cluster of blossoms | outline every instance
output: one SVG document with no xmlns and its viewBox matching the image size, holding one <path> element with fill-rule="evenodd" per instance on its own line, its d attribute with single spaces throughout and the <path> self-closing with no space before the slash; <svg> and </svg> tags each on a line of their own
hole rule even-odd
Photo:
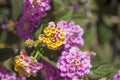
<svg viewBox="0 0 120 80">
<path fill-rule="evenodd" d="M 0 80 L 26 80 L 26 77 L 17 77 L 15 73 L 9 71 L 4 67 L 0 67 Z"/>
<path fill-rule="evenodd" d="M 115 80 L 120 80 L 120 71 L 119 69 L 118 73 L 115 74 L 114 79 Z"/>
<path fill-rule="evenodd" d="M 32 33 L 34 29 L 38 27 L 40 23 L 40 22 L 38 21 L 46 15 L 46 11 L 50 10 L 50 8 L 51 8 L 49 4 L 50 2 L 50 0 L 23 0 L 23 9 L 21 19 L 20 17 L 19 21 L 16 22 L 17 29 L 17 33 L 20 38 L 23 39 L 30 39 L 28 38 L 33 39 L 33 37 Z"/>
<path fill-rule="evenodd" d="M 82 51 L 77 47 L 85 45 L 84 44 L 83 36 L 84 32 L 83 29 L 78 25 L 76 25 L 73 21 L 69 22 L 62 20 L 55 25 L 55 23 L 53 22 L 49 22 L 47 27 L 44 28 L 43 33 L 38 36 L 38 38 L 40 41 L 38 44 L 42 42 L 46 44 L 49 49 L 53 50 L 57 50 L 61 48 L 61 46 L 63 50 L 60 57 L 59 58 L 56 66 L 58 67 L 56 68 L 55 68 L 49 63 L 44 60 L 41 60 L 41 63 L 37 62 L 37 61 L 34 57 L 30 56 L 30 58 L 24 50 L 22 50 L 20 51 L 20 55 L 15 56 L 14 61 L 15 66 L 14 67 L 15 71 L 16 71 L 20 74 L 18 75 L 30 77 L 31 76 L 36 76 L 37 72 L 42 68 L 41 72 L 40 70 L 41 75 L 44 80 L 60 80 L 64 79 L 62 78 L 63 76 L 65 80 L 78 80 L 78 78 L 83 78 L 84 76 L 85 75 L 89 73 L 91 68 L 92 68 L 91 59 L 91 55 L 95 55 L 95 53 L 93 52 L 86 52 Z M 33 41 L 32 39 L 34 38 L 32 34 L 35 28 L 38 28 L 41 22 L 39 21 L 48 14 L 46 12 L 51 9 L 51 6 L 49 5 L 51 0 L 23 0 L 23 6 L 22 15 L 19 20 L 19 21 L 16 22 L 16 27 L 18 36 L 22 39 L 28 39 L 25 43 L 29 48 L 36 47 L 37 43 Z M 16 74 L 8 71 L 4 68 L 0 68 L 0 80 L 26 80 L 26 78 L 24 77 L 17 77 Z M 120 80 L 120 71 L 114 76 L 114 80 Z M 74 8 L 75 9 L 79 7 L 77 4 L 78 3 L 75 3 Z M 102 78 L 98 80 L 105 80 L 108 78 Z M 1 27 L 4 29 L 7 27 L 4 25 Z M 14 25 L 14 24 L 10 22 L 12 25 L 13 27 Z M 44 67 L 43 65 L 44 63 Z"/>
<path fill-rule="evenodd" d="M 37 71 L 41 69 L 43 65 L 40 63 L 38 63 L 36 59 L 32 57 L 27 56 L 26 52 L 23 50 L 22 49 L 19 56 L 18 54 L 15 58 L 15 68 L 14 66 L 15 71 L 18 71 L 19 75 L 24 75 L 28 77 L 30 77 L 32 74 L 32 76 L 36 76 Z"/>
<path fill-rule="evenodd" d="M 48 28 L 47 26 L 44 30 L 45 35 L 41 34 L 40 33 L 39 40 L 41 40 L 45 43 L 47 44 L 48 48 L 53 49 L 55 49 L 59 47 L 63 44 L 64 44 L 64 48 L 67 49 L 68 49 L 72 46 L 80 46 L 84 45 L 84 41 L 82 37 L 84 32 L 82 28 L 78 25 L 76 25 L 72 20 L 69 24 L 67 21 L 63 21 L 63 20 L 59 22 L 58 21 L 56 28 L 54 22 L 50 22 L 48 26 Z"/>
<path fill-rule="evenodd" d="M 53 65 L 49 63 L 42 59 L 40 62 L 44 65 L 42 69 L 43 70 L 40 70 L 41 75 L 44 80 L 61 80 L 60 74 L 57 68 L 53 67 Z"/>
<path fill-rule="evenodd" d="M 43 43 L 45 43 L 48 47 L 49 49 L 56 50 L 60 48 L 58 47 L 63 47 L 64 50 L 57 63 L 57 67 L 59 71 L 61 76 L 66 78 L 65 79 L 65 80 L 69 80 L 73 79 L 77 80 L 77 78 L 82 77 L 86 74 L 88 74 L 89 73 L 92 66 L 91 63 L 90 54 L 93 54 L 93 52 L 91 53 L 83 52 L 80 50 L 79 50 L 78 46 L 80 46 L 84 45 L 84 41 L 82 37 L 84 32 L 82 28 L 78 25 L 76 25 L 73 21 L 69 22 L 65 21 L 61 20 L 63 21 L 58 22 L 56 26 L 54 22 L 49 22 L 48 27 L 45 28 L 43 32 L 44 32 L 44 34 L 40 34 L 39 36 L 39 40 L 43 41 Z"/>
<path fill-rule="evenodd" d="M 49 49 L 54 49 L 52 50 L 56 49 L 62 45 L 66 43 L 65 38 L 65 34 L 66 34 L 65 30 L 61 28 L 58 26 L 56 27 L 54 23 L 55 22 L 51 22 L 47 25 L 49 26 L 44 29 L 44 34 L 40 34 L 39 36 L 39 40 L 43 41 L 43 42 L 47 44 L 45 45 L 47 45 Z"/>
<path fill-rule="evenodd" d="M 28 38 L 33 39 L 33 37 L 32 33 L 35 27 L 36 28 L 37 28 L 39 23 L 40 22 L 36 22 L 32 23 L 34 22 L 29 22 L 29 21 L 24 19 L 21 17 L 19 21 L 16 22 L 17 30 L 17 35 L 22 39 L 30 39 Z"/>
<path fill-rule="evenodd" d="M 91 66 L 92 68 L 90 56 L 88 56 L 86 52 L 83 52 L 79 50 L 80 49 L 76 47 L 72 47 L 68 50 L 70 51 L 64 51 L 63 50 L 62 55 L 59 59 L 58 63 L 57 64 L 57 68 L 60 70 L 61 74 L 60 75 L 67 78 L 72 78 L 72 79 L 80 77 L 83 77 L 84 75 L 89 73 L 90 71 Z"/>
<path fill-rule="evenodd" d="M 66 44 L 64 46 L 65 49 L 68 49 L 72 46 L 80 46 L 84 45 L 84 41 L 82 37 L 84 32 L 82 28 L 78 25 L 77 25 L 72 21 L 68 23 L 69 22 L 65 21 L 61 20 L 63 21 L 58 22 L 57 26 L 61 27 L 61 28 L 65 29 L 66 33 L 65 40 L 66 40 Z"/>
</svg>

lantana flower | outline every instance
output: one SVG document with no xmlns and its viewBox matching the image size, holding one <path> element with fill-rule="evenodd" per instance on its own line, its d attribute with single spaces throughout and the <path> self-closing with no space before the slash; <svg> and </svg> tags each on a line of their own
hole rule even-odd
<svg viewBox="0 0 120 80">
<path fill-rule="evenodd" d="M 46 16 L 47 12 L 47 11 L 51 9 L 50 5 L 50 1 L 52 0 L 23 0 L 23 6 L 22 15 L 18 21 L 16 23 L 17 34 L 20 38 L 25 40 L 28 39 L 33 39 L 34 38 L 32 34 L 34 29 L 37 28 L 38 28 L 39 24 L 40 26 L 41 21 L 40 20 L 44 17 Z"/>
<path fill-rule="evenodd" d="M 0 67 L 0 80 L 27 80 L 26 77 L 23 76 L 19 77 L 16 75 L 16 73 L 8 71 L 5 67 Z"/>
<path fill-rule="evenodd" d="M 61 21 L 57 23 L 57 27 L 59 27 L 65 30 L 66 32 L 65 41 L 66 39 L 66 44 L 64 46 L 65 50 L 70 50 L 68 49 L 72 47 L 70 46 L 83 46 L 84 44 L 84 40 L 82 36 L 83 36 L 84 32 L 84 31 L 80 26 L 75 24 L 73 21 L 69 22 L 62 20 Z"/>
<path fill-rule="evenodd" d="M 20 55 L 18 55 L 14 58 L 15 62 L 14 61 L 15 65 L 14 67 L 15 71 L 16 71 L 20 74 L 18 75 L 24 75 L 28 77 L 30 77 L 32 74 L 32 76 L 36 76 L 37 71 L 41 69 L 43 65 L 42 64 L 37 62 L 37 60 L 33 57 L 29 57 L 24 50 L 21 50 L 20 53 Z"/>
<path fill-rule="evenodd" d="M 66 43 L 65 38 L 65 34 L 66 34 L 65 30 L 59 27 L 56 27 L 54 22 L 49 22 L 48 27 L 47 27 L 43 30 L 44 34 L 40 34 L 39 36 L 39 40 L 43 41 L 48 47 L 49 49 L 53 49 L 54 50 L 58 48 L 64 44 Z"/>
<path fill-rule="evenodd" d="M 117 72 L 114 76 L 114 80 L 120 80 L 120 71 L 119 69 L 118 74 Z"/>
<path fill-rule="evenodd" d="M 74 47 L 73 47 L 68 50 L 70 51 L 63 51 L 62 53 L 62 57 L 61 55 L 57 63 L 57 67 L 60 71 L 60 75 L 63 77 L 67 78 L 76 79 L 79 77 L 82 78 L 84 75 L 89 73 L 91 68 L 92 67 L 91 62 L 90 56 L 87 55 L 87 53 L 80 50 L 78 49 L 80 48 Z"/>
</svg>

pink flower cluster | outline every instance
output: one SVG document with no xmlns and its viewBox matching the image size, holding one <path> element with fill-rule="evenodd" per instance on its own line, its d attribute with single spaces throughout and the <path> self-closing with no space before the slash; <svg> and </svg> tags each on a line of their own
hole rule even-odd
<svg viewBox="0 0 120 80">
<path fill-rule="evenodd" d="M 8 71 L 5 67 L 0 67 L 0 80 L 27 80 L 26 77 L 21 76 L 23 77 L 19 77 L 13 72 Z"/>
<path fill-rule="evenodd" d="M 57 26 L 63 28 L 65 30 L 66 34 L 65 38 L 66 42 L 63 46 L 64 47 L 64 51 L 63 51 L 61 56 L 60 57 L 57 63 L 57 68 L 59 69 L 60 73 L 61 76 L 65 78 L 65 80 L 78 80 L 78 78 L 80 78 L 84 77 L 84 75 L 89 73 L 92 66 L 91 63 L 91 58 L 90 58 L 91 56 L 89 55 L 93 55 L 93 52 L 84 52 L 82 51 L 77 47 L 85 45 L 84 44 L 84 40 L 82 36 L 83 36 L 84 32 L 82 28 L 78 25 L 76 25 L 73 21 L 69 22 L 63 20 L 59 22 L 58 22 Z"/>
<path fill-rule="evenodd" d="M 78 25 L 77 25 L 72 21 L 68 23 L 69 22 L 63 20 L 59 22 L 58 22 L 57 26 L 62 28 L 66 30 L 66 35 L 65 40 L 66 38 L 66 44 L 64 46 L 65 49 L 68 49 L 72 46 L 80 46 L 84 45 L 84 41 L 82 37 L 84 32 L 82 28 Z"/>
<path fill-rule="evenodd" d="M 114 76 L 114 80 L 120 80 L 120 71 L 119 69 L 118 74 L 117 72 Z"/>
<path fill-rule="evenodd" d="M 89 73 L 90 71 L 91 66 L 92 68 L 90 56 L 88 56 L 86 52 L 83 52 L 79 50 L 80 49 L 76 47 L 72 47 L 68 50 L 70 51 L 64 51 L 63 50 L 62 55 L 59 59 L 57 65 L 57 67 L 60 71 L 62 77 L 64 77 L 68 78 L 66 77 L 70 78 L 75 79 L 73 78 L 83 77 L 84 75 Z"/>
</svg>

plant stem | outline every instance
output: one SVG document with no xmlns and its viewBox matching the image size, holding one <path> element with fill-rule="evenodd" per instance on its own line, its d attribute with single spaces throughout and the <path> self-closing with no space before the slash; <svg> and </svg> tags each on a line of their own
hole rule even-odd
<svg viewBox="0 0 120 80">
<path fill-rule="evenodd" d="M 55 67 L 56 67 L 56 63 L 52 61 L 51 61 L 46 57 L 42 55 L 42 52 L 41 54 L 38 50 L 37 53 L 38 54 L 40 54 L 38 55 L 46 61 L 53 65 Z"/>
<path fill-rule="evenodd" d="M 36 54 L 34 56 L 35 60 L 38 56 L 39 54 L 37 51 Z"/>
</svg>

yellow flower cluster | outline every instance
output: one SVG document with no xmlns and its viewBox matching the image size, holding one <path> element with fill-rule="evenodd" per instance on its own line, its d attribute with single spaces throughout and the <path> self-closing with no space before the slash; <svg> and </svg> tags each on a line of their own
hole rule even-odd
<svg viewBox="0 0 120 80">
<path fill-rule="evenodd" d="M 46 42 L 46 44 L 50 50 L 51 49 L 54 50 L 61 46 L 61 45 L 66 43 L 65 38 L 65 30 L 58 26 L 56 28 L 54 22 L 50 22 L 48 26 L 48 27 L 45 28 L 43 32 L 44 32 L 44 34 L 40 34 L 39 36 L 39 40 L 43 41 L 45 44 Z"/>
<path fill-rule="evenodd" d="M 32 74 L 32 76 L 36 76 L 36 72 L 40 69 L 42 68 L 42 64 L 38 63 L 36 59 L 32 57 L 27 56 L 26 52 L 23 50 L 21 50 L 20 55 L 16 56 L 14 60 L 15 62 L 15 66 L 14 67 L 15 71 L 16 71 L 20 74 L 18 75 L 22 75 L 20 76 L 24 75 L 28 77 L 30 77 Z"/>
<path fill-rule="evenodd" d="M 29 61 L 26 59 L 25 61 L 24 58 L 26 54 L 22 51 L 20 56 L 16 56 L 15 59 L 15 68 L 14 66 L 15 71 L 18 71 L 20 75 L 25 75 L 29 77 L 30 75 L 30 73 L 26 71 L 25 70 L 25 66 L 26 68 L 29 64 Z M 23 64 L 24 64 L 24 65 L 23 66 Z"/>
</svg>

